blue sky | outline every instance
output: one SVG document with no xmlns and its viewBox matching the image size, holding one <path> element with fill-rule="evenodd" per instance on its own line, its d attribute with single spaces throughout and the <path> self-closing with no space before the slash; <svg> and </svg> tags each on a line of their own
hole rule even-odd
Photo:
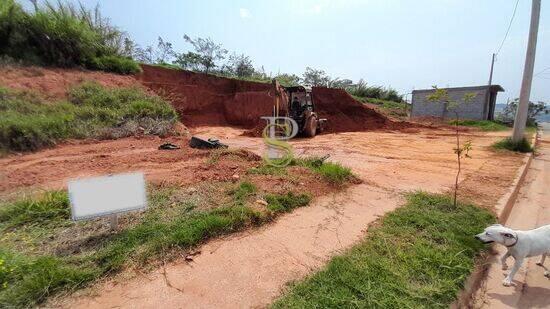
<svg viewBox="0 0 550 309">
<path fill-rule="evenodd" d="M 155 44 L 158 35 L 173 43 L 177 50 L 187 50 L 191 47 L 183 41 L 183 35 L 210 37 L 229 50 L 250 55 L 257 67 L 263 65 L 267 73 L 288 72 L 300 75 L 306 66 L 322 69 L 331 75 L 354 80 L 364 78 L 369 84 L 391 86 L 403 93 L 436 85 L 441 87 L 487 84 L 491 57 L 503 40 L 516 0 L 347 0 L 282 0 L 276 1 L 244 0 L 160 1 L 110 0 L 83 0 L 84 5 L 93 6 L 99 2 L 102 13 L 141 45 Z M 531 0 L 520 0 L 509 36 L 496 60 L 493 82 L 503 86 L 507 92 L 500 95 L 499 102 L 518 96 L 524 61 L 531 6 Z M 549 68 L 534 79 L 531 99 L 550 102 L 550 3 L 543 0 L 535 68 L 536 73 Z"/>
</svg>

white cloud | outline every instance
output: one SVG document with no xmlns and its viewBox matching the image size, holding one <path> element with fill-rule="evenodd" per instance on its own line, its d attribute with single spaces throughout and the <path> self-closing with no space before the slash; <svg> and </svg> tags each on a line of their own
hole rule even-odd
<svg viewBox="0 0 550 309">
<path fill-rule="evenodd" d="M 251 14 L 249 10 L 245 8 L 240 8 L 239 10 L 239 14 L 242 19 L 246 19 L 251 17 Z"/>
</svg>

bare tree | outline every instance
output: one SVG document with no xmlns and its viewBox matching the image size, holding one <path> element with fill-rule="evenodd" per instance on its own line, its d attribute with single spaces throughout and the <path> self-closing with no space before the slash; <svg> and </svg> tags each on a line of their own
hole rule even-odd
<svg viewBox="0 0 550 309">
<path fill-rule="evenodd" d="M 159 35 L 158 40 L 156 53 L 156 57 L 155 61 L 158 63 L 162 64 L 166 63 L 175 56 L 175 53 L 173 49 L 172 43 L 165 41 Z"/>
<path fill-rule="evenodd" d="M 456 154 L 457 164 L 457 173 L 455 179 L 453 202 L 455 208 L 457 205 L 457 197 L 459 178 L 461 171 L 463 157 L 470 159 L 469 152 L 472 148 L 472 144 L 469 140 L 461 144 L 459 130 L 460 119 L 459 108 L 460 104 L 468 104 L 478 95 L 475 93 L 466 93 L 463 97 L 461 102 L 451 99 L 446 89 L 440 89 L 434 86 L 434 92 L 427 96 L 428 102 L 434 102 L 443 103 L 448 111 L 452 111 L 455 115 L 455 129 L 456 145 L 453 152 Z"/>
</svg>

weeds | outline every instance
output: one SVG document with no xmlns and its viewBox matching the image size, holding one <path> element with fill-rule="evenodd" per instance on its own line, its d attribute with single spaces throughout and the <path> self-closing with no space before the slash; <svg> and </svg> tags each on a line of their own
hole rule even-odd
<svg viewBox="0 0 550 309">
<path fill-rule="evenodd" d="M 53 294 L 78 289 L 107 274 L 120 271 L 129 266 L 142 267 L 154 265 L 159 258 L 165 259 L 175 256 L 174 252 L 191 248 L 210 238 L 240 230 L 247 226 L 260 224 L 269 221 L 275 214 L 308 204 L 311 198 L 307 195 L 283 194 L 267 194 L 268 207 L 262 212 L 246 205 L 258 194 L 256 186 L 252 182 L 244 181 L 237 184 L 226 183 L 231 189 L 219 193 L 218 203 L 214 209 L 201 209 L 189 195 L 179 193 L 179 189 L 175 187 L 153 188 L 149 193 L 150 208 L 143 213 L 133 213 L 133 224 L 122 224 L 122 230 L 115 234 L 101 233 L 102 221 L 71 222 L 69 218 L 67 193 L 59 191 L 49 192 L 35 199 L 28 198 L 0 206 L 0 307 L 4 308 L 36 306 Z M 79 234 L 89 229 L 97 231 L 95 235 Z M 68 231 L 71 236 L 68 240 L 60 236 Z M 40 250 L 33 250 L 34 245 L 41 246 Z M 227 186 L 220 184 L 223 189 Z"/>
<path fill-rule="evenodd" d="M 497 142 L 492 145 L 493 148 L 499 150 L 507 150 L 517 152 L 526 153 L 533 152 L 533 147 L 532 147 L 530 142 L 525 138 L 524 138 L 518 142 L 513 142 L 511 138 L 506 138 Z"/>
<path fill-rule="evenodd" d="M 291 163 L 293 165 L 303 166 L 308 168 L 322 176 L 326 180 L 332 184 L 341 185 L 350 180 L 355 177 L 354 176 L 349 167 L 345 167 L 338 163 L 326 162 L 326 158 L 313 156 L 313 157 L 302 158 L 298 158 L 294 159 Z"/>
<path fill-rule="evenodd" d="M 285 212 L 289 212 L 295 208 L 304 206 L 308 205 L 311 200 L 311 196 L 304 194 L 295 195 L 294 193 L 290 192 L 282 195 L 280 194 L 266 194 L 265 199 L 268 204 L 268 209 L 276 213 Z"/>
<path fill-rule="evenodd" d="M 377 226 L 371 227 L 365 240 L 342 255 L 332 259 L 324 269 L 306 279 L 291 286 L 288 292 L 272 306 L 275 308 L 447 308 L 454 300 L 474 266 L 475 257 L 482 251 L 483 245 L 471 237 L 496 219 L 488 211 L 469 204 L 460 204 L 455 208 L 450 197 L 419 192 L 409 195 L 407 204 L 385 216 Z"/>
<path fill-rule="evenodd" d="M 69 138 L 117 138 L 134 135 L 141 130 L 143 134 L 167 135 L 178 117 L 171 105 L 159 97 L 146 94 L 142 89 L 133 88 L 108 89 L 96 83 L 86 82 L 69 90 L 69 101 L 54 103 L 46 102 L 31 93 L 11 91 L 6 89 L 0 89 L 0 110 L 3 115 L 0 121 L 0 148 L 7 150 L 22 151 L 35 150 L 53 145 L 59 141 Z"/>
<path fill-rule="evenodd" d="M 496 121 L 484 120 L 453 120 L 448 122 L 450 123 L 448 124 L 454 125 L 474 127 L 481 129 L 483 131 L 504 131 L 509 129 L 509 127 L 501 123 Z"/>
<path fill-rule="evenodd" d="M 82 5 L 78 6 L 60 1 L 55 4 L 47 2 L 31 11 L 24 10 L 20 4 L 13 0 L 2 0 L 0 4 L 0 39 L 3 43 L 0 47 L 0 54 L 8 56 L 28 63 L 40 65 L 52 65 L 64 67 L 83 66 L 92 69 L 98 69 L 127 74 L 135 73 L 141 70 L 139 65 L 131 59 L 126 57 L 125 47 L 131 42 L 125 33 L 110 25 L 108 21 L 100 15 L 98 8 L 92 11 L 87 9 Z"/>
</svg>

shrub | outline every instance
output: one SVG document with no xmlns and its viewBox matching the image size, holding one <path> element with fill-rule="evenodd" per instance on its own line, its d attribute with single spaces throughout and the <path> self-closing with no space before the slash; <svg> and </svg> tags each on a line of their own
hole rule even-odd
<svg viewBox="0 0 550 309">
<path fill-rule="evenodd" d="M 4 43 L 0 45 L 0 54 L 24 61 L 33 64 L 61 66 L 59 67 L 85 66 L 91 69 L 98 69 L 126 74 L 135 73 L 138 66 L 132 59 L 124 58 L 123 43 L 130 41 L 123 32 L 110 25 L 108 21 L 101 16 L 98 9 L 91 11 L 87 9 L 82 5 L 78 7 L 72 4 L 59 1 L 56 5 L 46 2 L 31 12 L 23 10 L 20 4 L 12 0 L 2 0 L 0 4 L 0 41 Z"/>
<path fill-rule="evenodd" d="M 0 149 L 20 151 L 30 151 L 53 145 L 58 141 L 69 138 L 118 138 L 132 135 L 143 129 L 145 134 L 164 135 L 168 134 L 177 118 L 177 114 L 171 105 L 159 97 L 150 95 L 139 88 L 108 89 L 96 83 L 86 82 L 73 88 L 69 92 L 69 102 L 60 102 L 53 104 L 42 100 L 26 92 L 17 92 L 5 90 L 0 90 L 0 110 L 2 114 L 0 121 Z"/>
<path fill-rule="evenodd" d="M 102 56 L 93 58 L 88 67 L 94 69 L 117 73 L 122 74 L 133 74 L 141 72 L 141 68 L 133 59 L 116 56 Z"/>
<path fill-rule="evenodd" d="M 506 150 L 524 153 L 528 153 L 533 151 L 533 148 L 530 143 L 526 138 L 524 138 L 518 142 L 513 142 L 511 138 L 508 138 L 501 140 L 493 144 L 493 148 L 501 150 Z"/>
</svg>

